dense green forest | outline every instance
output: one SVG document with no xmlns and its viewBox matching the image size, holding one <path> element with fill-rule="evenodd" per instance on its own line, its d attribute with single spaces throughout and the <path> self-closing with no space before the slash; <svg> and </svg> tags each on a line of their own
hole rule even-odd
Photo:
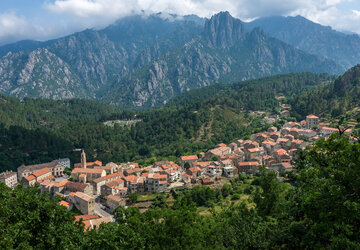
<svg viewBox="0 0 360 250">
<path fill-rule="evenodd" d="M 284 95 L 288 98 L 291 98 L 325 84 L 332 82 L 336 78 L 327 74 L 301 73 L 295 74 L 288 74 L 272 76 L 259 79 L 244 81 L 231 84 L 216 84 L 198 89 L 191 90 L 176 97 L 170 100 L 167 105 L 179 107 L 187 105 L 192 105 L 196 103 L 213 102 L 222 103 L 249 110 L 267 110 L 271 111 L 278 107 L 278 101 L 274 98 L 279 95 Z"/>
<path fill-rule="evenodd" d="M 191 190 L 172 192 L 175 203 L 171 206 L 164 205 L 161 198 L 157 199 L 155 206 L 143 213 L 133 207 L 128 208 L 120 207 L 115 210 L 116 223 L 101 224 L 98 230 L 84 232 L 81 223 L 73 223 L 73 214 L 58 204 L 56 199 L 50 199 L 46 194 L 40 195 L 37 187 L 27 188 L 18 187 L 11 189 L 0 183 L 0 249 L 16 248 L 29 249 L 33 248 L 50 249 L 73 249 L 77 248 L 90 249 L 223 249 L 270 249 L 307 249 L 358 249 L 360 245 L 360 189 L 360 164 L 359 160 L 360 144 L 351 144 L 347 138 L 336 135 L 328 140 L 320 140 L 315 146 L 300 154 L 295 164 L 297 175 L 290 175 L 287 182 L 279 182 L 274 173 L 264 171 L 251 183 L 252 189 L 249 198 L 252 205 L 246 202 L 234 202 L 218 209 L 210 209 L 215 205 L 228 195 L 235 196 L 239 191 L 238 186 L 247 181 L 242 174 L 220 190 L 213 190 L 207 187 L 198 187 Z M 210 213 L 202 215 L 197 212 L 197 206 L 209 206 Z"/>
<path fill-rule="evenodd" d="M 268 126 L 260 116 L 249 114 L 248 110 L 267 110 L 278 113 L 278 102 L 275 97 L 281 94 L 291 97 L 326 82 L 333 78 L 325 74 L 302 73 L 282 75 L 225 85 L 220 84 L 189 92 L 172 101 L 167 107 L 139 112 L 123 111 L 116 107 L 85 100 L 74 100 L 58 101 L 26 98 L 22 101 L 14 98 L 2 96 L 0 100 L 1 128 L 0 145 L 0 160 L 7 163 L 0 166 L 0 171 L 7 169 L 15 170 L 19 165 L 37 163 L 53 160 L 54 158 L 69 157 L 74 163 L 79 160 L 78 152 L 72 152 L 77 148 L 84 148 L 88 155 L 89 160 L 97 159 L 106 162 L 112 161 L 116 162 L 137 161 L 143 164 L 150 164 L 156 160 L 165 159 L 176 160 L 180 155 L 197 153 L 207 150 L 221 142 L 228 143 L 235 139 L 246 138 L 253 133 L 265 130 Z M 140 121 L 130 126 L 116 124 L 112 127 L 103 125 L 103 121 L 116 119 L 129 120 L 136 118 Z"/>
<path fill-rule="evenodd" d="M 293 115 L 299 119 L 311 113 L 331 118 L 338 117 L 342 115 L 347 115 L 350 111 L 358 115 L 360 113 L 355 109 L 359 108 L 360 88 L 360 65 L 357 65 L 349 70 L 330 84 L 316 88 L 310 91 L 305 92 L 295 96 L 290 101 Z M 358 112 L 353 112 L 354 110 Z"/>
</svg>

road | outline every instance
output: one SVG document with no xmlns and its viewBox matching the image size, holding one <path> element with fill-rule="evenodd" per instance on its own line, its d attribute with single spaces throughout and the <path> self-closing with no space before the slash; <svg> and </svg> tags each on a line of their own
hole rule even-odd
<svg viewBox="0 0 360 250">
<path fill-rule="evenodd" d="M 112 217 L 112 215 L 108 213 L 102 209 L 101 210 L 100 203 L 96 202 L 95 203 L 95 213 L 97 214 L 101 217 L 105 217 L 110 216 Z"/>
</svg>

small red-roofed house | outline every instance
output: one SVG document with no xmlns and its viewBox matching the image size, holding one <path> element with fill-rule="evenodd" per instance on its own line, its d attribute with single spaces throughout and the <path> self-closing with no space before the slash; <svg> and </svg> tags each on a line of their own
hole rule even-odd
<svg viewBox="0 0 360 250">
<path fill-rule="evenodd" d="M 186 173 L 194 177 L 198 177 L 202 175 L 200 174 L 204 171 L 199 167 L 191 167 L 193 168 L 189 168 L 187 171 L 186 169 Z"/>
<path fill-rule="evenodd" d="M 52 171 L 48 168 L 42 168 L 42 169 L 35 171 L 30 175 L 22 179 L 22 184 L 23 182 L 24 186 L 31 186 L 35 184 L 36 182 L 40 183 L 43 181 L 53 178 Z"/>
<path fill-rule="evenodd" d="M 312 127 L 320 125 L 319 124 L 319 117 L 318 117 L 314 115 L 310 115 L 306 116 L 306 126 L 304 126 L 308 129 L 311 129 Z"/>
<path fill-rule="evenodd" d="M 202 184 L 205 185 L 210 185 L 214 184 L 214 180 L 206 178 L 207 179 L 202 179 Z"/>
<path fill-rule="evenodd" d="M 73 207 L 74 206 L 70 203 L 66 201 L 62 200 L 60 202 L 59 200 L 59 205 L 66 207 L 69 212 Z"/>
<path fill-rule="evenodd" d="M 193 163 L 198 161 L 198 156 L 196 155 L 190 155 L 188 156 L 182 156 L 180 157 L 180 161 L 179 161 L 181 166 L 182 166 L 183 168 L 185 163 L 189 163 L 191 167 L 192 165 L 193 167 Z"/>
</svg>

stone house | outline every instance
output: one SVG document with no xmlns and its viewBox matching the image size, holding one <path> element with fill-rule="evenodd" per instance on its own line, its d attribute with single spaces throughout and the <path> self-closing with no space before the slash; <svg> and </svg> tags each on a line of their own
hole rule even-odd
<svg viewBox="0 0 360 250">
<path fill-rule="evenodd" d="M 47 163 L 39 164 L 24 166 L 24 165 L 19 167 L 17 170 L 18 175 L 18 179 L 20 182 L 23 178 L 27 177 L 33 173 L 33 172 L 46 168 L 51 170 L 51 174 L 54 176 L 62 176 L 63 174 L 64 168 L 65 167 L 55 160 Z"/>
<path fill-rule="evenodd" d="M 12 187 L 18 184 L 17 175 L 17 173 L 12 171 L 5 171 L 7 172 L 0 173 L 0 182 L 2 182 L 9 187 Z"/>
<path fill-rule="evenodd" d="M 253 174 L 258 173 L 259 171 L 259 162 L 255 161 L 253 162 L 239 162 L 238 165 L 238 170 L 240 173 Z"/>
<path fill-rule="evenodd" d="M 265 153 L 265 151 L 263 147 L 260 147 L 256 148 L 252 148 L 246 149 L 244 150 L 245 154 L 245 160 L 248 161 L 257 161 L 261 162 L 262 161 L 262 157 Z"/>
<path fill-rule="evenodd" d="M 126 201 L 125 199 L 118 196 L 112 195 L 108 195 L 106 198 L 106 204 L 108 208 L 109 206 L 110 212 L 113 212 L 116 208 L 120 206 L 124 206 L 126 205 Z"/>
<path fill-rule="evenodd" d="M 314 115 L 309 115 L 307 116 L 306 117 L 306 127 L 307 129 L 311 129 L 312 127 L 320 125 L 319 124 L 319 117 L 318 117 Z"/>
<path fill-rule="evenodd" d="M 114 174 L 107 175 L 103 177 L 98 178 L 94 180 L 93 181 L 92 183 L 93 187 L 93 191 L 95 195 L 96 195 L 100 194 L 101 190 L 101 186 L 105 185 L 107 183 L 120 178 L 124 177 L 125 176 L 119 173 L 112 173 Z"/>
<path fill-rule="evenodd" d="M 162 192 L 166 190 L 167 184 L 167 175 L 162 175 L 158 173 L 153 173 L 155 174 L 149 174 L 147 178 L 146 185 L 146 191 L 149 192 Z"/>
<path fill-rule="evenodd" d="M 92 185 L 91 185 L 88 183 L 72 182 L 70 181 L 66 183 L 65 188 L 65 192 L 72 192 L 74 193 L 79 192 L 84 193 L 88 195 L 92 195 L 93 191 Z"/>
<path fill-rule="evenodd" d="M 198 161 L 198 156 L 196 155 L 191 155 L 187 156 L 181 156 L 180 159 L 180 164 L 183 168 L 185 164 L 185 163 L 189 163 L 191 167 L 192 165 L 193 167 L 193 163 L 197 161 Z"/>
<path fill-rule="evenodd" d="M 45 180 L 53 178 L 52 171 L 48 168 L 42 168 L 42 169 L 35 171 L 30 175 L 22 179 L 22 181 L 23 185 L 28 187 L 33 185 L 37 182 L 39 183 Z"/>
<path fill-rule="evenodd" d="M 95 203 L 94 199 L 90 196 L 84 193 L 80 192 L 76 192 L 74 195 L 74 204 L 78 210 L 79 210 L 84 214 L 95 214 Z"/>
<path fill-rule="evenodd" d="M 110 195 L 114 195 L 123 197 L 126 196 L 127 192 L 127 187 L 125 187 L 125 180 L 123 179 L 116 179 L 101 186 L 101 192 L 100 192 L 103 197 Z"/>
<path fill-rule="evenodd" d="M 97 169 L 79 168 L 74 168 L 71 174 L 72 178 L 73 176 L 74 181 L 86 183 L 89 182 L 89 183 L 98 178 L 106 176 L 106 171 L 102 169 Z"/>
</svg>

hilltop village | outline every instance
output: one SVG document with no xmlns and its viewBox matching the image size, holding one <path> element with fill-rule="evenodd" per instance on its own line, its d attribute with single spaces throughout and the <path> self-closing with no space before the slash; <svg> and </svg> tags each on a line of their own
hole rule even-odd
<svg viewBox="0 0 360 250">
<path fill-rule="evenodd" d="M 271 127 L 266 131 L 251 136 L 250 140 L 236 140 L 227 145 L 221 142 L 214 148 L 196 155 L 181 156 L 177 163 L 170 161 L 155 162 L 152 166 L 141 167 L 136 163 L 131 162 L 118 164 L 111 162 L 104 165 L 101 161 L 87 162 L 84 150 L 82 150 L 80 163 L 75 163 L 72 168 L 69 159 L 61 159 L 46 163 L 19 167 L 17 173 L 8 171 L 0 174 L 0 180 L 8 186 L 13 187 L 20 183 L 26 186 L 32 186 L 39 183 L 41 192 L 48 192 L 53 196 L 57 195 L 63 198 L 59 203 L 70 210 L 75 206 L 84 216 L 76 217 L 88 220 L 87 229 L 99 223 L 113 220 L 111 214 L 116 207 L 128 205 L 128 196 L 135 193 L 142 193 L 165 192 L 178 187 L 188 188 L 194 185 L 212 185 L 224 178 L 231 178 L 241 173 L 253 175 L 259 173 L 259 166 L 263 165 L 268 170 L 274 171 L 279 175 L 288 171 L 292 171 L 292 160 L 296 155 L 297 151 L 311 145 L 315 141 L 322 137 L 326 137 L 340 130 L 325 126 L 316 115 L 309 115 L 301 123 L 291 122 L 285 123 L 279 131 L 276 127 Z M 72 170 L 70 175 L 65 175 L 66 169 Z M 344 132 L 351 132 L 351 129 Z"/>
</svg>

